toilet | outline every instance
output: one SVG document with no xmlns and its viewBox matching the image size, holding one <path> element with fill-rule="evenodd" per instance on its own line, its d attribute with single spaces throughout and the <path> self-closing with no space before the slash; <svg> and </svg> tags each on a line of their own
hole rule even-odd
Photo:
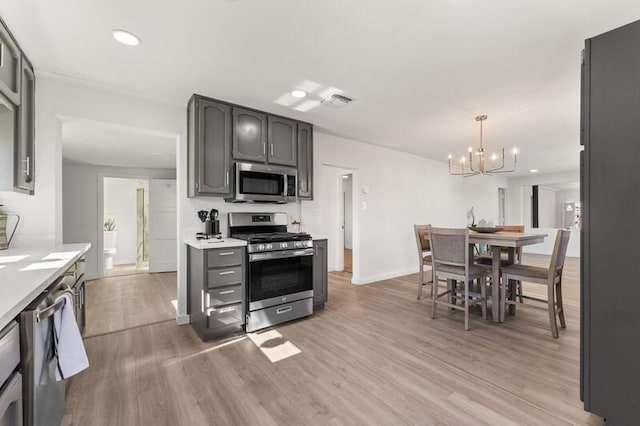
<svg viewBox="0 0 640 426">
<path fill-rule="evenodd" d="M 104 239 L 103 243 L 104 247 L 104 261 L 103 266 L 105 270 L 111 269 L 114 267 L 113 260 L 117 252 L 116 246 L 117 242 L 117 231 L 104 231 Z"/>
</svg>

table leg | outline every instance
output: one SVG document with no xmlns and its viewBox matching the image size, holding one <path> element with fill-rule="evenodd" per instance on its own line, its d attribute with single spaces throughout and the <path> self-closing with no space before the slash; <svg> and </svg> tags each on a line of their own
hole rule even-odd
<svg viewBox="0 0 640 426">
<path fill-rule="evenodd" d="M 500 305 L 501 297 L 504 297 L 502 287 L 500 281 L 500 260 L 501 256 L 500 247 L 492 247 L 492 308 L 492 317 L 494 322 L 500 321 Z"/>
<path fill-rule="evenodd" d="M 515 301 L 516 299 L 517 285 L 515 280 L 509 280 L 508 286 L 509 290 L 509 294 L 510 300 Z M 508 264 L 511 265 L 515 263 L 515 248 L 509 248 L 508 259 Z M 516 311 L 516 304 L 509 304 L 509 315 L 515 315 Z"/>
</svg>

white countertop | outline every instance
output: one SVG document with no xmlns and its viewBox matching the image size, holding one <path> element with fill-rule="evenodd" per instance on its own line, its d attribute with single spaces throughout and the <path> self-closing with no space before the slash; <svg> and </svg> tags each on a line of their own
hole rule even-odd
<svg viewBox="0 0 640 426">
<path fill-rule="evenodd" d="M 247 241 L 233 238 L 227 238 L 203 240 L 198 240 L 195 236 L 186 236 L 184 239 L 184 243 L 197 249 L 212 249 L 221 248 L 238 247 L 247 246 Z"/>
<path fill-rule="evenodd" d="M 2 329 L 34 300 L 61 275 L 84 254 L 89 250 L 92 244 L 86 243 L 80 244 L 65 244 L 46 248 L 12 249 L 0 251 L 0 329 Z"/>
</svg>

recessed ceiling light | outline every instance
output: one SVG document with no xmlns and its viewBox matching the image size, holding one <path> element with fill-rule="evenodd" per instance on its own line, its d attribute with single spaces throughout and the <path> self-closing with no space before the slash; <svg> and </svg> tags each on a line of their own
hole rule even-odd
<svg viewBox="0 0 640 426">
<path fill-rule="evenodd" d="M 116 29 L 112 30 L 113 37 L 119 42 L 128 46 L 136 46 L 141 44 L 141 39 L 137 36 L 131 32 L 120 29 Z"/>
<path fill-rule="evenodd" d="M 538 171 L 538 169 L 531 169 L 530 172 L 533 173 L 537 173 Z"/>
<path fill-rule="evenodd" d="M 304 98 L 307 94 L 305 91 L 301 90 L 293 90 L 291 93 L 292 96 L 298 98 Z"/>
</svg>

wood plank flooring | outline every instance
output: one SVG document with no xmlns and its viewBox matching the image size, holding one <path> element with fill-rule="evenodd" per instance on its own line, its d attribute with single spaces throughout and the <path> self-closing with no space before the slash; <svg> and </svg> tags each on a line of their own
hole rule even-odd
<svg viewBox="0 0 640 426">
<path fill-rule="evenodd" d="M 302 352 L 274 364 L 246 337 L 220 342 L 202 343 L 189 326 L 178 326 L 171 320 L 86 338 L 91 368 L 71 380 L 64 425 L 348 425 L 352 424 L 491 425 L 601 425 L 602 420 L 583 411 L 579 396 L 579 297 L 577 259 L 567 259 L 564 281 L 568 328 L 555 340 L 550 335 L 546 310 L 520 307 L 503 325 L 481 320 L 479 311 L 473 313 L 470 332 L 463 331 L 463 314 L 440 308 L 436 320 L 429 319 L 430 297 L 416 300 L 417 277 L 413 275 L 362 286 L 349 284 L 350 274 L 330 273 L 329 300 L 325 309 L 308 318 L 276 327 L 283 338 L 298 347 Z M 548 263 L 548 256 L 526 256 L 526 263 Z M 139 290 L 154 291 L 154 286 L 141 284 Z M 524 287 L 529 294 L 535 290 L 529 286 Z M 125 301 L 118 305 L 130 309 Z"/>
<path fill-rule="evenodd" d="M 176 311 L 171 301 L 176 299 L 176 273 L 161 273 L 151 274 L 147 273 L 113 277 L 106 277 L 101 279 L 88 281 L 86 288 L 86 307 L 87 323 L 85 335 L 87 337 L 169 320 L 175 319 Z"/>
<path fill-rule="evenodd" d="M 348 272 L 351 273 L 353 272 L 352 267 L 352 250 L 350 249 L 344 249 L 344 272 Z"/>
</svg>

